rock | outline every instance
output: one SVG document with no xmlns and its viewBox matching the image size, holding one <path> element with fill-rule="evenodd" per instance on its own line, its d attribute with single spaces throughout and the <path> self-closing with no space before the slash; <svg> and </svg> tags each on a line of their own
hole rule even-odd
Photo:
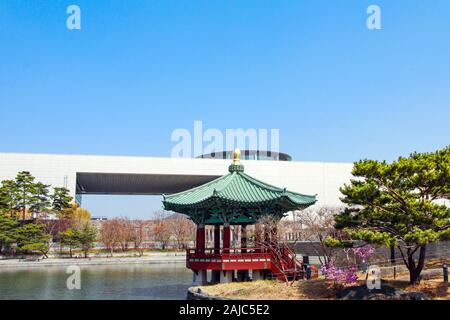
<svg viewBox="0 0 450 320">
<path fill-rule="evenodd" d="M 211 296 L 202 291 L 201 288 L 190 287 L 188 290 L 186 300 L 232 300 L 230 299 L 217 296 Z"/>
<path fill-rule="evenodd" d="M 380 289 L 369 290 L 367 286 L 363 285 L 360 286 L 350 287 L 343 290 L 340 296 L 342 300 L 393 300 L 401 298 L 401 292 L 396 289 L 386 285 L 382 285 Z"/>
<path fill-rule="evenodd" d="M 426 300 L 426 296 L 424 293 L 420 292 L 410 292 L 408 293 L 402 293 L 400 297 L 401 297 L 401 300 Z"/>
</svg>

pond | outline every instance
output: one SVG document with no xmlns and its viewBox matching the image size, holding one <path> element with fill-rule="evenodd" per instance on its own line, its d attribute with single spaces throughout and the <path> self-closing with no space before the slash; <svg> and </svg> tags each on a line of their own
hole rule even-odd
<svg viewBox="0 0 450 320">
<path fill-rule="evenodd" d="M 184 263 L 169 263 L 165 264 L 129 264 L 80 266 L 80 289 L 68 290 L 67 281 L 71 274 L 66 272 L 68 267 L 64 266 L 22 268 L 0 268 L 0 299 L 30 299 L 59 300 L 72 299 L 83 300 L 87 299 L 102 300 L 106 299 L 135 300 L 182 300 L 186 298 L 187 288 L 192 285 L 192 271 L 186 268 Z"/>
</svg>

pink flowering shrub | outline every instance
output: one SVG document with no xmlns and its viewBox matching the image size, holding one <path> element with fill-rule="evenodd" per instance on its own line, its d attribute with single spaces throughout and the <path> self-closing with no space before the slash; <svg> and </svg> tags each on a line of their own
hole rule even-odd
<svg viewBox="0 0 450 320">
<path fill-rule="evenodd" d="M 335 267 L 331 261 L 329 264 L 322 267 L 322 274 L 324 275 L 325 279 L 333 281 L 333 287 L 336 295 L 338 296 L 343 289 L 345 285 L 351 284 L 357 282 L 358 278 L 356 274 L 356 268 L 353 266 L 347 269 L 343 269 Z"/>
<path fill-rule="evenodd" d="M 327 280 L 331 280 L 337 284 L 343 285 L 355 283 L 358 279 L 358 277 L 356 274 L 356 268 L 353 266 L 347 269 L 343 269 L 336 267 L 331 261 L 328 265 L 324 265 L 322 268 L 322 273 Z"/>
<path fill-rule="evenodd" d="M 340 268 L 335 266 L 333 262 L 329 262 L 328 264 L 322 266 L 322 273 L 325 279 L 333 281 L 334 288 L 336 295 L 347 285 L 355 283 L 358 281 L 357 270 L 356 266 L 352 266 L 349 268 Z M 364 263 L 368 258 L 372 257 L 375 252 L 375 248 L 369 244 L 364 246 L 355 248 L 352 249 L 354 256 L 359 257 Z M 348 263 L 350 261 L 347 255 Z"/>
<path fill-rule="evenodd" d="M 365 245 L 365 246 L 354 248 L 353 249 L 353 253 L 358 257 L 364 261 L 365 261 L 369 258 L 375 253 L 375 249 L 373 246 L 369 245 Z"/>
</svg>

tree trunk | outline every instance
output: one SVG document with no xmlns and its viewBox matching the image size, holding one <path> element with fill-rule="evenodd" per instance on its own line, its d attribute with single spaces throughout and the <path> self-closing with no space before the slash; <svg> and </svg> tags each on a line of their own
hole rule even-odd
<svg viewBox="0 0 450 320">
<path fill-rule="evenodd" d="M 71 259 L 72 257 L 72 249 L 70 245 L 69 249 L 69 253 Z"/>
<path fill-rule="evenodd" d="M 410 274 L 410 283 L 411 285 L 420 283 L 420 275 L 423 269 L 425 260 L 426 252 L 426 245 L 424 245 L 420 247 L 419 258 L 418 257 L 417 267 L 414 260 L 413 253 L 409 252 L 409 249 L 408 252 L 408 267 Z"/>
<path fill-rule="evenodd" d="M 395 248 L 396 247 L 392 246 L 390 248 L 390 261 L 392 265 L 394 265 L 396 261 L 395 252 Z"/>
<path fill-rule="evenodd" d="M 410 284 L 412 285 L 421 283 L 420 282 L 420 272 L 414 269 L 415 270 L 410 270 Z"/>
</svg>

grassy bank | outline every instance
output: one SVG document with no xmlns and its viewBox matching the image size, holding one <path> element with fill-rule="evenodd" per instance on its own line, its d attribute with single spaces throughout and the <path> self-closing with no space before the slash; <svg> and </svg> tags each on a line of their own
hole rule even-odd
<svg viewBox="0 0 450 320">
<path fill-rule="evenodd" d="M 334 292 L 332 283 L 323 279 L 318 279 L 307 281 L 297 281 L 291 287 L 282 282 L 274 280 L 269 280 L 250 282 L 221 284 L 198 287 L 205 293 L 212 296 L 218 296 L 229 299 L 252 300 L 323 300 L 336 299 Z M 421 284 L 412 286 L 405 280 L 395 280 L 389 279 L 383 280 L 383 284 L 399 289 L 406 292 L 424 292 L 429 299 L 437 299 L 450 300 L 450 285 L 447 283 L 443 283 L 442 278 L 422 280 Z M 363 285 L 366 283 L 362 280 L 355 285 Z"/>
<path fill-rule="evenodd" d="M 283 282 L 275 280 L 269 280 L 249 282 L 236 282 L 225 284 L 220 284 L 200 287 L 203 292 L 209 295 L 233 299 L 256 300 L 300 300 L 323 299 L 332 299 L 333 297 L 330 283 L 322 279 L 307 281 L 297 281 L 292 286 L 288 286 Z"/>
</svg>

